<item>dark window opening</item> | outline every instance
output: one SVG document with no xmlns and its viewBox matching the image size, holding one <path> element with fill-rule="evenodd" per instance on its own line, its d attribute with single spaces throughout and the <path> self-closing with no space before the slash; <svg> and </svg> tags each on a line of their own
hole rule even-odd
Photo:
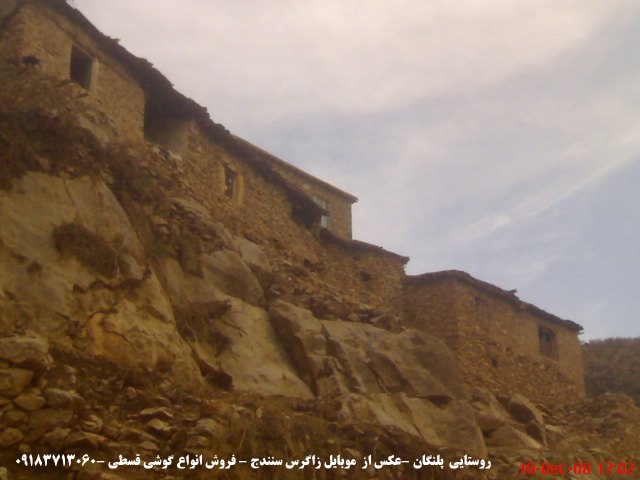
<svg viewBox="0 0 640 480">
<path fill-rule="evenodd" d="M 237 190 L 237 173 L 228 166 L 226 164 L 224 167 L 224 183 L 225 189 L 224 193 L 228 198 L 233 199 Z"/>
<path fill-rule="evenodd" d="M 543 327 L 538 327 L 539 345 L 539 350 L 541 354 L 554 359 L 558 358 L 557 340 L 555 333 L 551 330 Z"/>
<path fill-rule="evenodd" d="M 314 195 L 313 198 L 314 202 L 320 207 L 327 212 L 321 216 L 321 220 L 320 225 L 327 229 L 332 229 L 332 220 L 329 213 L 329 203 L 324 198 Z"/>
<path fill-rule="evenodd" d="M 359 271 L 361 279 L 365 282 L 368 282 L 372 280 L 372 275 L 369 273 L 365 271 Z"/>
<path fill-rule="evenodd" d="M 74 45 L 73 45 L 71 50 L 70 69 L 70 78 L 84 88 L 89 90 L 91 86 L 93 69 L 93 59 Z"/>
<path fill-rule="evenodd" d="M 152 97 L 146 99 L 144 118 L 144 135 L 147 140 L 159 146 L 166 151 L 181 156 L 186 154 L 189 148 L 190 132 L 190 126 L 189 121 L 174 111 L 171 104 L 164 103 L 156 98 Z"/>
<path fill-rule="evenodd" d="M 41 62 L 39 58 L 33 55 L 27 55 L 29 56 L 24 56 L 22 59 L 23 64 L 25 65 L 34 67 L 40 65 Z"/>
</svg>

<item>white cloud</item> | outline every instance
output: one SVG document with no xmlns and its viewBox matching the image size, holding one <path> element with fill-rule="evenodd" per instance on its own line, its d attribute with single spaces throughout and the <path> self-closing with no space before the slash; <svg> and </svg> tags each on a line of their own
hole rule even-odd
<svg viewBox="0 0 640 480">
<path fill-rule="evenodd" d="M 355 233 L 361 238 L 413 257 L 410 269 L 466 268 L 483 278 L 533 290 L 544 307 L 550 305 L 577 321 L 584 315 L 590 323 L 614 313 L 629 324 L 634 304 L 617 299 L 625 307 L 613 308 L 613 296 L 597 295 L 606 288 L 589 286 L 592 299 L 588 307 L 578 293 L 569 300 L 560 296 L 559 281 L 578 290 L 587 284 L 584 271 L 563 269 L 559 265 L 579 265 L 594 269 L 593 279 L 606 267 L 595 262 L 607 244 L 598 244 L 594 259 L 584 255 L 579 234 L 596 231 L 607 221 L 576 200 L 599 191 L 607 178 L 640 160 L 640 65 L 637 58 L 639 3 L 635 0 L 407 0 L 392 2 L 385 0 L 185 0 L 179 4 L 163 0 L 76 0 L 77 5 L 108 35 L 120 37 L 125 48 L 154 62 L 181 91 L 208 107 L 214 119 L 238 134 L 360 197 L 355 209 Z M 615 268 L 640 271 L 637 255 L 628 254 L 628 263 L 616 259 Z M 620 225 L 622 216 L 605 228 L 634 236 Z M 622 241 L 611 248 L 623 250 L 629 246 Z M 558 217 L 558 210 L 572 212 Z"/>
<path fill-rule="evenodd" d="M 581 43 L 609 16 L 617 2 L 579 1 L 529 1 L 495 0 L 490 3 L 474 0 L 445 1 L 319 0 L 303 2 L 288 0 L 270 2 L 189 0 L 180 3 L 152 0 L 134 2 L 79 0 L 79 7 L 98 20 L 105 30 L 125 37 L 125 46 L 157 63 L 175 82 L 228 121 L 242 125 L 241 114 L 265 123 L 284 116 L 324 112 L 378 111 L 442 94 L 463 94 L 500 82 L 512 75 L 535 68 Z M 238 104 L 245 106 L 245 111 L 237 112 Z"/>
</svg>

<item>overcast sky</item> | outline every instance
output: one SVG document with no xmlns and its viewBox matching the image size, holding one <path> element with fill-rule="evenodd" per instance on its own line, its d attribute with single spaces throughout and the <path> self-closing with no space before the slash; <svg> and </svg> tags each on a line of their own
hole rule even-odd
<svg viewBox="0 0 640 480">
<path fill-rule="evenodd" d="M 584 339 L 618 336 L 640 336 L 640 68 L 640 1 L 634 0 L 150 0 L 75 0 L 75 5 L 106 34 L 117 38 L 133 53 L 152 61 L 182 92 L 209 108 L 213 120 L 253 143 L 359 197 L 354 209 L 354 236 L 410 257 L 409 274 L 457 268 L 506 289 L 517 288 L 520 298 L 585 326 Z"/>
</svg>

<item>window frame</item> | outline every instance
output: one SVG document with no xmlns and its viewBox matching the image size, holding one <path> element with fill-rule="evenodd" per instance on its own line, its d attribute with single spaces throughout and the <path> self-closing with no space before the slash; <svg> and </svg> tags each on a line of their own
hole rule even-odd
<svg viewBox="0 0 640 480">
<path fill-rule="evenodd" d="M 232 202 L 233 204 L 238 205 L 242 204 L 244 199 L 244 179 L 242 173 L 232 164 L 225 162 L 220 162 L 220 183 L 222 196 Z"/>
<path fill-rule="evenodd" d="M 72 81 L 88 91 L 92 90 L 94 83 L 96 59 L 85 50 L 72 42 L 69 63 L 69 77 Z"/>
<path fill-rule="evenodd" d="M 554 330 L 539 324 L 537 328 L 538 336 L 538 350 L 541 355 L 554 360 L 558 360 L 558 346 L 557 335 Z"/>
<path fill-rule="evenodd" d="M 332 218 L 330 214 L 329 202 L 324 198 L 314 194 L 312 197 L 314 202 L 321 208 L 327 212 L 327 214 L 322 214 L 320 220 L 320 226 L 329 230 L 332 230 L 333 225 Z"/>
</svg>

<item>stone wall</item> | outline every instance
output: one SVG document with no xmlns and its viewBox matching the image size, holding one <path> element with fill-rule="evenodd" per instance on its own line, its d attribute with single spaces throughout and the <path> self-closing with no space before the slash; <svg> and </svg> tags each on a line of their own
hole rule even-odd
<svg viewBox="0 0 640 480">
<path fill-rule="evenodd" d="M 455 290 L 457 285 L 452 279 L 436 283 L 432 283 L 427 286 L 423 284 L 413 284 L 407 283 L 404 287 L 404 318 L 408 325 L 419 330 L 424 331 L 441 339 L 455 350 L 459 350 L 460 345 L 459 326 Z"/>
<path fill-rule="evenodd" d="M 14 61 L 22 62 L 25 57 L 31 57 L 39 62 L 35 67 L 45 74 L 59 80 L 70 80 L 70 68 L 72 45 L 76 46 L 83 52 L 93 58 L 91 86 L 87 91 L 81 86 L 72 82 L 75 88 L 83 92 L 85 102 L 91 104 L 106 114 L 121 135 L 140 139 L 143 131 L 145 100 L 144 92 L 133 78 L 114 60 L 99 48 L 96 41 L 81 28 L 63 16 L 39 4 L 28 4 L 23 6 L 3 32 L 3 40 L 12 44 L 4 51 L 5 55 L 10 51 Z"/>
<path fill-rule="evenodd" d="M 274 262 L 300 266 L 312 272 L 311 276 L 302 275 L 298 282 L 304 286 L 330 294 L 340 292 L 354 302 L 367 304 L 380 309 L 399 311 L 401 286 L 406 258 L 360 242 L 322 240 L 318 232 L 294 219 L 292 202 L 282 187 L 271 181 L 251 166 L 240 154 L 208 137 L 196 123 L 190 123 L 188 152 L 182 157 L 167 153 L 154 155 L 151 168 L 172 178 L 179 179 L 175 186 L 183 196 L 194 199 L 205 207 L 213 219 L 225 225 L 233 234 L 244 237 L 262 246 Z M 224 170 L 225 165 L 235 171 L 240 182 L 241 193 L 231 198 L 225 194 Z"/>
<path fill-rule="evenodd" d="M 91 37 L 64 17 L 45 8 L 27 4 L 0 35 L 0 51 L 5 59 L 12 57 L 18 63 L 1 62 L 0 69 L 4 82 L 0 97 L 10 98 L 23 111 L 39 109 L 54 117 L 63 112 L 104 142 L 118 138 L 146 176 L 130 181 L 162 187 L 163 197 L 147 199 L 143 210 L 154 226 L 165 226 L 173 208 L 190 208 L 205 219 L 220 222 L 234 235 L 245 238 L 261 246 L 273 267 L 272 289 L 265 293 L 310 309 L 320 318 L 374 322 L 381 316 L 403 317 L 408 325 L 436 335 L 457 351 L 464 377 L 470 383 L 509 393 L 521 392 L 541 402 L 570 400 L 584 395 L 580 349 L 575 331 L 523 308 L 518 300 L 512 301 L 449 277 L 434 282 L 405 281 L 404 266 L 408 259 L 362 242 L 351 240 L 351 198 L 320 181 L 312 182 L 308 177 L 264 159 L 257 147 L 237 148 L 238 139 L 227 133 L 211 133 L 200 120 L 159 123 L 156 140 L 163 143 L 162 147 L 143 137 L 145 94 L 120 65 L 103 54 Z M 334 235 L 302 221 L 293 213 L 299 206 L 289 190 L 286 178 L 310 195 L 317 194 L 328 200 L 334 221 Z M 96 75 L 90 92 L 69 81 L 69 55 L 72 42 L 97 59 Z M 552 355 L 540 354 L 539 327 L 554 338 Z M 183 250 L 193 232 L 183 228 L 172 233 Z M 227 170 L 234 172 L 234 192 L 228 195 Z M 188 246 L 194 259 L 199 252 L 197 238 Z M 30 66 L 21 60 L 30 55 L 41 62 Z M 108 129 L 113 135 L 101 135 Z"/>
<path fill-rule="evenodd" d="M 576 332 L 558 323 L 518 307 L 518 301 L 512 302 L 470 284 L 446 276 L 441 280 L 432 280 L 423 283 L 410 281 L 405 287 L 406 317 L 414 328 L 423 329 L 441 338 L 457 352 L 464 378 L 469 384 L 485 387 L 496 392 L 509 393 L 519 392 L 542 403 L 565 403 L 584 397 L 584 386 L 580 347 Z M 539 326 L 555 335 L 555 358 L 540 353 Z"/>
<path fill-rule="evenodd" d="M 25 5 L 12 20 L 8 30 L 3 35 L 6 39 L 6 52 L 19 61 L 26 57 L 33 57 L 39 61 L 37 68 L 46 74 L 61 80 L 70 80 L 70 70 L 72 45 L 93 59 L 90 88 L 84 91 L 86 102 L 93 104 L 110 119 L 113 129 L 120 135 L 137 138 L 146 134 L 167 148 L 184 155 L 187 149 L 185 127 L 187 121 L 169 122 L 167 118 L 145 127 L 145 93 L 136 81 L 120 63 L 104 52 L 97 42 L 80 27 L 58 13 L 38 5 Z M 303 189 L 310 197 L 317 196 L 327 201 L 330 213 L 331 230 L 338 235 L 347 238 L 352 236 L 351 204 L 357 199 L 293 167 L 248 143 L 238 139 L 244 143 L 290 181 Z M 7 3 L 5 10 L 10 11 L 11 4 Z M 80 85 L 74 84 L 75 88 L 83 90 Z"/>
<path fill-rule="evenodd" d="M 281 166 L 275 165 L 276 169 L 286 178 L 303 189 L 308 194 L 313 197 L 319 197 L 327 202 L 327 209 L 329 213 L 330 230 L 339 236 L 346 238 L 352 238 L 352 209 L 353 197 L 342 194 L 335 189 L 328 187 L 325 183 L 320 181 L 309 175 L 304 174 L 286 166 Z"/>
<path fill-rule="evenodd" d="M 260 159 L 274 168 L 277 172 L 312 198 L 317 197 L 327 203 L 329 222 L 328 228 L 337 235 L 344 238 L 352 238 L 352 204 L 356 202 L 357 198 L 306 172 L 243 140 L 244 139 L 236 139 L 249 149 Z"/>
</svg>

